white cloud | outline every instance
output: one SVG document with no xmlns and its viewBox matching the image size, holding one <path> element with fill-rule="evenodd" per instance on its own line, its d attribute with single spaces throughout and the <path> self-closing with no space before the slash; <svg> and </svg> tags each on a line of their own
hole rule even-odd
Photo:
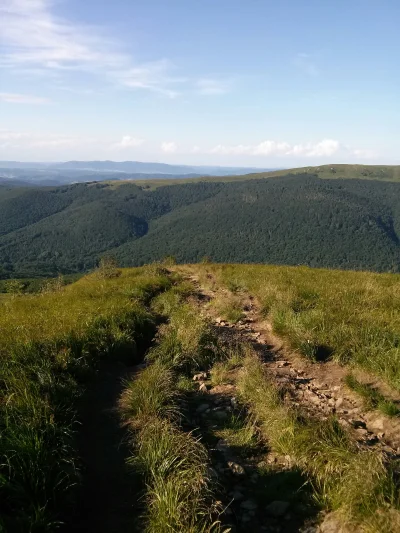
<svg viewBox="0 0 400 533">
<path fill-rule="evenodd" d="M 95 144 L 97 139 L 90 138 L 64 135 L 50 134 L 42 134 L 27 132 L 16 132 L 5 130 L 0 130 L 0 148 L 6 149 L 15 148 L 21 149 L 44 148 L 73 147 L 79 147 L 86 144 Z"/>
<path fill-rule="evenodd" d="M 374 159 L 379 156 L 378 155 L 374 150 L 362 149 L 356 149 L 352 151 L 352 154 L 356 157 L 360 159 Z"/>
<path fill-rule="evenodd" d="M 136 66 L 116 73 L 116 76 L 120 83 L 127 87 L 146 89 L 162 94 L 171 98 L 174 98 L 179 95 L 178 91 L 172 87 L 187 81 L 185 78 L 172 77 L 169 73 L 174 67 L 169 60 L 162 60 Z"/>
<path fill-rule="evenodd" d="M 0 0 L 0 9 L 1 28 L 0 37 L 0 66 L 29 74 L 57 73 L 60 75 L 69 71 L 82 71 L 86 73 L 101 74 L 115 83 L 129 88 L 150 90 L 171 97 L 177 96 L 175 85 L 184 80 L 172 77 L 168 74 L 173 67 L 169 61 L 161 60 L 140 64 L 133 61 L 129 54 L 120 51 L 117 43 L 109 39 L 97 28 L 87 25 L 73 23 L 54 14 L 54 0 Z"/>
<path fill-rule="evenodd" d="M 203 95 L 221 95 L 227 93 L 229 89 L 227 82 L 222 81 L 209 78 L 202 78 L 196 82 L 197 91 Z"/>
<path fill-rule="evenodd" d="M 127 135 L 123 136 L 120 142 L 116 143 L 111 146 L 113 148 L 122 149 L 136 147 L 141 146 L 144 142 L 144 140 L 140 138 Z"/>
<path fill-rule="evenodd" d="M 29 104 L 38 105 L 47 104 L 51 102 L 49 99 L 43 97 L 39 97 L 31 95 L 11 93 L 0 93 L 0 101 L 7 103 L 16 104 Z"/>
<path fill-rule="evenodd" d="M 210 153 L 225 155 L 250 155 L 255 156 L 259 155 L 270 156 L 291 156 L 314 157 L 327 157 L 336 153 L 340 147 L 340 142 L 330 139 L 326 139 L 316 143 L 312 143 L 292 145 L 286 142 L 279 142 L 272 140 L 267 140 L 255 145 L 218 145 L 210 150 Z"/>
<path fill-rule="evenodd" d="M 163 142 L 161 145 L 161 149 L 164 153 L 169 154 L 174 153 L 177 151 L 178 147 L 177 143 L 173 142 Z"/>
<path fill-rule="evenodd" d="M 325 139 L 315 144 L 310 143 L 304 144 L 299 144 L 292 147 L 288 154 L 310 157 L 326 157 L 330 156 L 334 154 L 338 151 L 340 147 L 340 143 L 336 140 L 329 139 Z"/>
</svg>

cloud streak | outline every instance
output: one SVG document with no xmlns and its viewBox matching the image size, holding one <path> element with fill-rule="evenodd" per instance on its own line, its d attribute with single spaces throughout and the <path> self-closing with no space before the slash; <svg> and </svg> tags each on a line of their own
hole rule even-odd
<svg viewBox="0 0 400 533">
<path fill-rule="evenodd" d="M 229 90 L 229 84 L 225 81 L 208 78 L 203 78 L 196 81 L 197 92 L 202 95 L 221 95 L 227 93 Z"/>
<path fill-rule="evenodd" d="M 55 2 L 51 0 L 0 0 L 0 17 L 1 21 L 0 44 L 0 67 L 32 75 L 50 75 L 60 77 L 76 71 L 103 76 L 116 85 L 135 90 L 145 90 L 174 99 L 181 94 L 181 86 L 192 87 L 198 94 L 211 95 L 223 94 L 228 88 L 226 83 L 208 78 L 193 80 L 174 75 L 176 69 L 172 62 L 164 58 L 144 63 L 134 61 L 130 55 L 122 50 L 119 43 L 111 39 L 98 28 L 89 25 L 77 24 L 56 15 L 54 11 Z"/>
<path fill-rule="evenodd" d="M 161 145 L 161 151 L 166 154 L 171 154 L 176 152 L 178 148 L 178 147 L 177 143 L 173 142 L 169 141 L 171 142 L 163 142 Z"/>
<path fill-rule="evenodd" d="M 133 148 L 141 146 L 144 142 L 144 139 L 127 135 L 126 135 L 122 137 L 121 141 L 112 145 L 111 144 L 111 148 L 118 149 L 122 149 Z"/>
<path fill-rule="evenodd" d="M 289 156 L 312 157 L 328 157 L 333 155 L 339 151 L 340 147 L 339 141 L 331 139 L 325 139 L 316 143 L 309 143 L 292 145 L 286 142 L 280 142 L 272 140 L 267 140 L 255 145 L 217 145 L 208 152 L 212 154 L 229 155 L 269 156 Z"/>
<path fill-rule="evenodd" d="M 2 29 L 0 35 L 0 66 L 29 74 L 65 74 L 72 71 L 81 71 L 94 74 L 102 74 L 116 84 L 133 89 L 146 89 L 172 98 L 179 93 L 173 88 L 183 80 L 169 75 L 174 66 L 166 60 L 159 60 L 142 64 L 134 62 L 130 55 L 119 50 L 118 44 L 101 33 L 97 27 L 76 24 L 56 16 L 53 11 L 53 2 L 49 0 L 4 0 L 0 5 L 0 17 L 2 21 Z"/>
<path fill-rule="evenodd" d="M 26 104 L 39 105 L 48 104 L 52 102 L 47 98 L 30 95 L 13 93 L 0 93 L 0 101 L 2 102 L 14 104 Z"/>
</svg>

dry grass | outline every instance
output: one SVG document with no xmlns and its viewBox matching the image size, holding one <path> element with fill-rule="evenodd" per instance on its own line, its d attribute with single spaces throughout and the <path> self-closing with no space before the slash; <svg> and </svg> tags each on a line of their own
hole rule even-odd
<svg viewBox="0 0 400 533">
<path fill-rule="evenodd" d="M 61 509 L 72 495 L 74 485 L 78 480 L 76 465 L 77 453 L 72 443 L 76 424 L 75 402 L 82 391 L 82 386 L 88 379 L 101 358 L 108 357 L 122 359 L 134 357 L 138 340 L 154 331 L 153 319 L 140 300 L 167 288 L 171 282 L 165 275 L 144 269 L 124 269 L 119 277 L 106 278 L 90 275 L 69 286 L 36 295 L 17 295 L 2 300 L 2 311 L 0 318 L 0 530 L 13 531 L 52 531 Z"/>
<path fill-rule="evenodd" d="M 272 382 L 257 356 L 253 355 L 246 358 L 238 384 L 242 398 L 249 406 L 271 448 L 278 453 L 290 456 L 296 465 L 306 472 L 315 489 L 316 496 L 326 509 L 335 511 L 347 525 L 375 533 L 399 531 L 399 496 L 390 467 L 384 463 L 380 454 L 370 451 L 361 451 L 334 418 L 324 421 L 314 421 L 304 418 L 283 403 L 280 392 Z"/>
<path fill-rule="evenodd" d="M 276 332 L 284 338 L 296 350 L 315 361 L 330 356 L 340 362 L 358 365 L 386 379 L 394 387 L 400 391 L 400 315 L 398 311 L 400 304 L 400 275 L 291 267 L 262 265 L 197 265 L 193 267 L 203 281 L 210 283 L 209 275 L 219 285 L 241 289 L 257 297 L 265 315 L 269 317 Z"/>
</svg>

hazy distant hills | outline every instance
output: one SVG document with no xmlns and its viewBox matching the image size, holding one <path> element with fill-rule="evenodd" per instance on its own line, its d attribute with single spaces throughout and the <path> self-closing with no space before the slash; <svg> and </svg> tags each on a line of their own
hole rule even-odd
<svg viewBox="0 0 400 533">
<path fill-rule="evenodd" d="M 0 161 L 0 182 L 6 180 L 17 180 L 26 184 L 47 185 L 52 185 L 81 182 L 126 179 L 145 179 L 156 178 L 161 179 L 174 178 L 192 178 L 206 176 L 242 175 L 253 172 L 267 171 L 271 169 L 264 169 L 233 167 L 199 166 L 172 165 L 161 163 L 127 161 L 123 162 L 107 161 L 74 161 L 55 163 L 36 163 L 9 161 Z"/>
<path fill-rule="evenodd" d="M 12 187 L 0 184 L 0 277 L 47 275 L 85 271 L 93 267 L 103 254 L 113 254 L 122 265 L 141 265 L 173 254 L 181 262 L 196 262 L 207 256 L 217 262 L 253 262 L 383 271 L 400 271 L 400 184 L 394 181 L 396 167 L 379 180 L 366 176 L 360 180 L 357 173 L 353 179 L 338 178 L 338 172 L 328 180 L 326 168 L 314 173 L 292 171 L 276 178 L 264 173 L 258 180 L 255 175 L 196 180 L 163 180 L 97 182 L 49 187 Z"/>
</svg>

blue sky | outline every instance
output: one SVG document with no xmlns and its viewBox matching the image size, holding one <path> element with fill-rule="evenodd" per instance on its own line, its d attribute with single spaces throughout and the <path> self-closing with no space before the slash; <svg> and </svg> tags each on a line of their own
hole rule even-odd
<svg viewBox="0 0 400 533">
<path fill-rule="evenodd" d="M 270 167 L 310 165 L 339 162 L 400 164 L 399 44 L 400 1 L 394 0 L 200 0 L 0 0 L 0 160 L 51 161 L 75 159 L 151 160 L 175 163 Z"/>
</svg>

